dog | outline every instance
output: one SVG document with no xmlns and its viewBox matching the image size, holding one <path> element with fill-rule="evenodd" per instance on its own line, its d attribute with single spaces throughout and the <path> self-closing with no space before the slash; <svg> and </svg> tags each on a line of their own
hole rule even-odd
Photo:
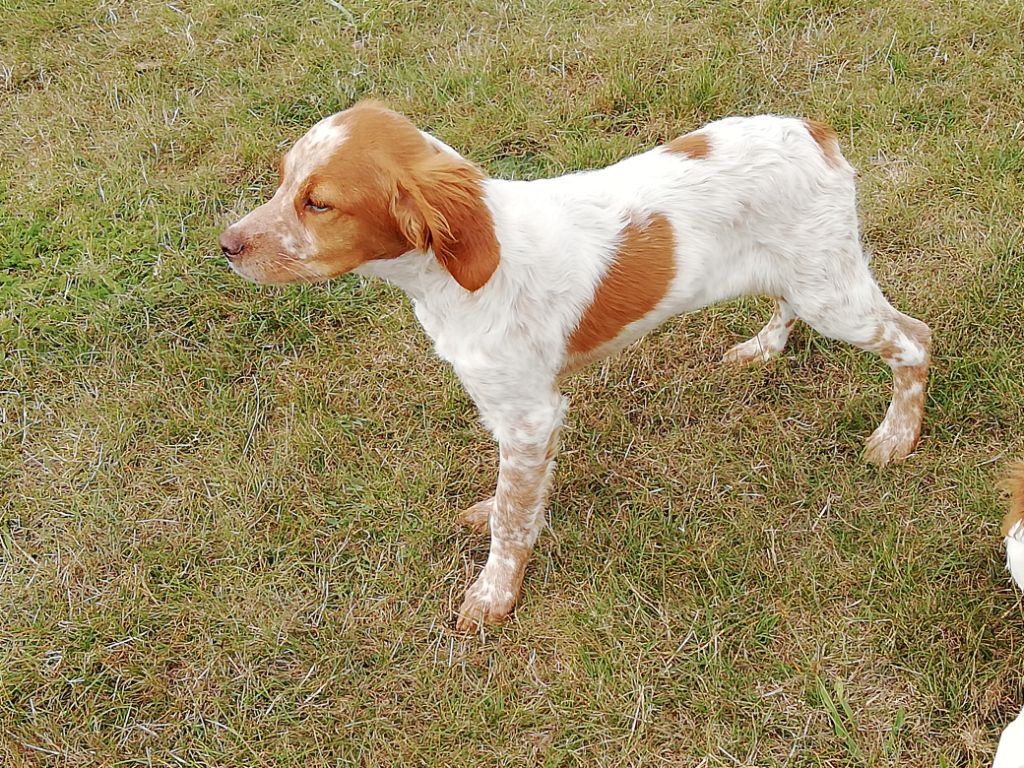
<svg viewBox="0 0 1024 768">
<path fill-rule="evenodd" d="M 1020 588 L 1024 591 L 1024 460 L 1010 465 L 1005 485 L 1010 494 L 1010 509 L 1004 518 L 1001 530 L 1006 548 L 1007 560 L 1007 567 L 1013 579 Z"/>
<path fill-rule="evenodd" d="M 499 446 L 500 462 L 495 493 L 462 513 L 461 520 L 474 530 L 490 530 L 490 552 L 481 573 L 465 594 L 455 626 L 464 631 L 506 618 L 517 602 L 527 562 L 541 529 L 566 405 L 558 385 L 564 376 L 627 346 L 671 317 L 745 294 L 773 296 L 775 313 L 757 335 L 729 349 L 724 359 L 735 364 L 766 361 L 782 351 L 797 317 L 821 333 L 880 355 L 893 371 L 893 397 L 883 420 L 867 441 L 865 459 L 880 465 L 907 458 L 920 438 L 931 345 L 930 327 L 890 306 L 873 278 L 859 240 L 854 171 L 843 157 L 834 130 L 818 122 L 775 116 L 725 118 L 606 168 L 533 181 L 493 179 L 444 143 L 378 102 L 364 101 L 320 121 L 292 146 L 279 163 L 280 181 L 274 196 L 222 232 L 219 243 L 234 273 L 263 284 L 324 281 L 349 272 L 383 278 L 405 290 L 438 355 L 451 364 Z"/>
<path fill-rule="evenodd" d="M 1002 531 L 1006 548 L 1007 566 L 1012 578 L 1021 590 L 1024 590 L 1024 460 L 1011 466 L 1006 482 L 1006 486 L 1010 493 L 1010 509 L 1003 520 Z M 1024 710 L 1014 721 L 1008 725 L 1001 736 L 992 768 L 1024 768 Z"/>
</svg>

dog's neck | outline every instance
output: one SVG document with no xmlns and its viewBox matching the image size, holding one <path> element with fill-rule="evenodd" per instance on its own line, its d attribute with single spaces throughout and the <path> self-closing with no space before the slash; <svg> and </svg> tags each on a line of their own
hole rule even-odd
<svg viewBox="0 0 1024 768">
<path fill-rule="evenodd" d="M 381 278 L 404 291 L 413 300 L 419 303 L 429 303 L 432 297 L 459 291 L 465 292 L 439 263 L 432 253 L 412 250 L 394 259 L 380 259 L 366 262 L 354 270 L 357 274 Z"/>
</svg>

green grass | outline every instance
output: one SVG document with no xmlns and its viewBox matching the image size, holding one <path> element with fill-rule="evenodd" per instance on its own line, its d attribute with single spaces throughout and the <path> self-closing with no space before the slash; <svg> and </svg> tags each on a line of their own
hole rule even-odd
<svg viewBox="0 0 1024 768">
<path fill-rule="evenodd" d="M 760 0 L 752 3 L 543 0 L 440 2 L 50 2 L 0 1 L 0 764 L 7 766 L 482 766 L 984 766 L 1001 727 L 1024 702 L 1024 611 L 1004 572 L 997 534 L 1002 504 L 995 486 L 1005 460 L 1024 453 L 1024 126 L 1024 38 L 1018 2 Z M 526 179 L 614 161 L 723 115 L 773 111 L 831 122 L 859 173 L 863 231 L 879 280 L 896 305 L 933 325 L 936 353 L 925 438 L 910 463 L 878 472 L 858 452 L 887 405 L 890 378 L 878 360 L 800 329 L 783 359 L 750 371 L 719 367 L 719 354 L 763 324 L 770 306 L 752 299 L 682 318 L 567 386 L 573 404 L 549 517 L 515 618 L 477 638 L 453 634 L 451 617 L 487 546 L 456 528 L 454 513 L 490 492 L 496 454 L 454 377 L 433 355 L 403 296 L 385 285 L 346 277 L 326 286 L 259 289 L 231 277 L 215 251 L 218 228 L 273 187 L 273 158 L 316 118 L 370 95 L 384 99 L 494 173 Z"/>
</svg>

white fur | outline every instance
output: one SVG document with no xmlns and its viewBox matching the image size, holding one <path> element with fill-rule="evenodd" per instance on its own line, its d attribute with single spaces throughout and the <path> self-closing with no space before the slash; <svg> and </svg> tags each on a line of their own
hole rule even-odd
<svg viewBox="0 0 1024 768">
<path fill-rule="evenodd" d="M 1005 538 L 1007 565 L 1012 577 L 1021 590 L 1024 590 L 1024 522 L 1019 521 L 1012 526 Z"/>
<path fill-rule="evenodd" d="M 489 525 L 492 551 L 478 581 L 467 592 L 459 623 L 464 629 L 480 618 L 504 618 L 515 603 L 527 558 L 541 529 L 565 405 L 558 382 L 565 373 L 624 347 L 674 315 L 749 293 L 775 296 L 776 312 L 760 332 L 726 353 L 726 361 L 766 360 L 781 351 L 798 316 L 823 334 L 878 352 L 894 370 L 894 396 L 883 422 L 868 440 L 867 457 L 881 464 L 908 455 L 920 431 L 930 339 L 927 326 L 894 310 L 876 285 L 859 242 L 854 173 L 831 134 L 795 118 L 760 116 L 719 120 L 699 130 L 702 139 L 677 143 L 676 148 L 708 148 L 691 156 L 665 145 L 605 168 L 530 182 L 487 179 L 482 182 L 482 201 L 491 214 L 499 257 L 497 269 L 479 289 L 468 292 L 432 254 L 417 252 L 367 261 L 355 271 L 388 279 L 411 295 L 416 315 L 442 358 L 450 362 L 501 447 L 499 474 L 494 497 L 467 510 L 462 519 L 478 529 Z M 272 200 L 234 226 L 252 240 L 264 239 L 263 250 L 231 267 L 253 280 L 319 279 L 335 274 L 329 259 L 317 259 L 316 245 L 294 208 L 302 184 L 340 150 L 360 123 L 341 114 L 320 121 L 287 153 L 284 182 Z M 572 354 L 570 341 L 616 258 L 627 232 L 640 232 L 654 216 L 668 223 L 673 243 L 674 275 L 658 304 L 596 348 Z M 458 157 L 458 153 L 440 140 L 420 132 L 434 150 Z M 282 253 L 266 245 L 272 234 Z M 279 255 L 276 273 L 265 268 Z M 443 188 L 431 197 L 444 200 Z"/>
<path fill-rule="evenodd" d="M 992 768 L 1024 768 L 1024 710 L 1004 731 L 1001 736 Z"/>
</svg>

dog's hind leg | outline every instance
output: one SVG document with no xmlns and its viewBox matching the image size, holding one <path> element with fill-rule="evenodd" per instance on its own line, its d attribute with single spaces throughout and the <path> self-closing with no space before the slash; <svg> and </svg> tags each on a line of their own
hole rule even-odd
<svg viewBox="0 0 1024 768">
<path fill-rule="evenodd" d="M 928 325 L 897 310 L 887 301 L 871 275 L 866 261 L 857 247 L 856 252 L 842 253 L 821 262 L 834 265 L 832 273 L 811 285 L 793 280 L 793 286 L 805 286 L 804 290 L 787 293 L 787 298 L 798 316 L 823 335 L 850 343 L 879 355 L 891 367 L 893 378 L 893 396 L 884 419 L 866 442 L 865 459 L 879 465 L 904 459 L 916 446 L 921 432 L 931 347 L 931 331 Z"/>
<path fill-rule="evenodd" d="M 866 444 L 865 457 L 870 462 L 881 465 L 904 459 L 916 446 L 922 429 L 931 345 L 931 330 L 925 323 L 899 312 L 890 306 L 890 314 L 877 322 L 873 336 L 863 348 L 878 353 L 892 369 L 893 381 L 893 396 L 884 420 L 868 439 Z"/>
<path fill-rule="evenodd" d="M 765 326 L 753 337 L 730 348 L 723 357 L 723 363 L 747 364 L 757 362 L 765 362 L 779 354 L 784 349 L 791 329 L 797 318 L 791 307 L 784 298 L 776 298 L 774 313 Z"/>
</svg>

